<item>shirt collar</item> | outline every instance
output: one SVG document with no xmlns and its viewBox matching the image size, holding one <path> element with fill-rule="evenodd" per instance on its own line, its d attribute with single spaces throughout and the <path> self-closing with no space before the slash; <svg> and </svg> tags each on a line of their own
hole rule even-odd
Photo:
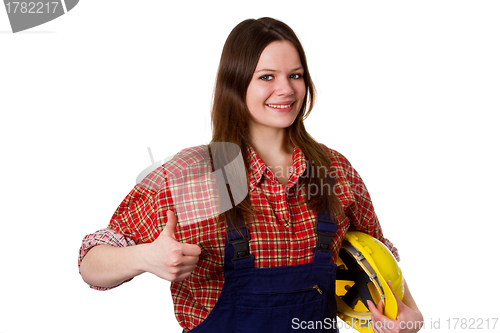
<svg viewBox="0 0 500 333">
<path fill-rule="evenodd" d="M 250 146 L 248 146 L 247 151 L 247 159 L 249 163 L 249 179 L 250 191 L 253 191 L 257 185 L 261 182 L 263 176 L 268 168 L 268 167 L 263 161 L 254 149 Z M 291 170 L 287 187 L 292 187 L 296 183 L 299 178 L 304 172 L 307 166 L 305 156 L 300 148 L 296 146 L 293 146 L 292 162 L 291 166 Z"/>
</svg>

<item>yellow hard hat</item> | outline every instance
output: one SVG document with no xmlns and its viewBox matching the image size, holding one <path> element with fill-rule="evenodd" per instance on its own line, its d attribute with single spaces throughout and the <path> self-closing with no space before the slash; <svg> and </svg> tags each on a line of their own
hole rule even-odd
<svg viewBox="0 0 500 333">
<path fill-rule="evenodd" d="M 356 231 L 348 231 L 344 240 L 336 262 L 338 267 L 337 272 L 336 291 L 337 315 L 345 322 L 360 332 L 373 332 L 370 320 L 371 314 L 368 308 L 367 300 L 371 300 L 376 305 L 382 298 L 384 305 L 384 315 L 391 319 L 395 319 L 398 311 L 397 302 L 387 282 L 391 281 L 392 290 L 401 301 L 404 293 L 404 282 L 402 273 L 394 257 L 389 249 L 377 239 L 367 234 Z"/>
</svg>

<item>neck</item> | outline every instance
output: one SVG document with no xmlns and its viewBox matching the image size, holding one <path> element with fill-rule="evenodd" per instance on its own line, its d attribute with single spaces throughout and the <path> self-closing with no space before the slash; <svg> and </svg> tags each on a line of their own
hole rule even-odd
<svg viewBox="0 0 500 333">
<path fill-rule="evenodd" d="M 293 147 L 288 137 L 285 129 L 267 128 L 254 126 L 250 132 L 250 143 L 254 149 L 268 166 L 272 167 L 276 164 L 281 164 L 286 160 L 287 162 L 293 151 Z M 291 163 L 291 159 L 287 164 Z"/>
</svg>

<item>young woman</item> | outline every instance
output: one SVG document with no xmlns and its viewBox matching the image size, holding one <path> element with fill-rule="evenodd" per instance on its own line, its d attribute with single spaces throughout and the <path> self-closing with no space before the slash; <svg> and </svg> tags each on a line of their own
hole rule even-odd
<svg viewBox="0 0 500 333">
<path fill-rule="evenodd" d="M 204 193 L 197 191 L 184 193 L 181 202 L 176 197 L 172 179 L 187 167 L 197 172 L 206 167 L 203 156 L 225 155 L 218 149 L 201 146 L 185 149 L 133 188 L 117 209 L 107 228 L 85 237 L 80 252 L 80 271 L 83 279 L 95 289 L 103 290 L 114 287 L 144 272 L 149 272 L 172 282 L 171 289 L 177 319 L 186 332 L 294 332 L 299 322 L 322 321 L 336 317 L 335 294 L 335 261 L 346 232 L 350 229 L 365 232 L 383 241 L 398 259 L 397 249 L 384 237 L 364 183 L 345 157 L 315 141 L 305 130 L 304 121 L 314 106 L 315 90 L 309 73 L 304 51 L 296 35 L 285 23 L 269 18 L 246 20 L 237 25 L 228 37 L 223 50 L 219 67 L 212 111 L 213 142 L 236 144 L 241 150 L 245 167 L 248 195 L 234 208 L 211 217 L 194 221 L 196 214 L 183 214 L 187 222 L 177 223 L 180 205 L 197 206 L 208 210 L 210 205 L 203 202 Z M 391 321 L 382 314 L 382 304 L 370 304 L 373 323 L 421 322 L 422 317 L 405 283 L 405 296 L 398 309 L 398 318 Z M 397 325 L 375 325 L 374 331 L 387 332 L 398 331 Z M 320 331 L 335 331 L 334 325 L 325 325 Z M 419 329 L 399 331 L 414 332 Z"/>
</svg>

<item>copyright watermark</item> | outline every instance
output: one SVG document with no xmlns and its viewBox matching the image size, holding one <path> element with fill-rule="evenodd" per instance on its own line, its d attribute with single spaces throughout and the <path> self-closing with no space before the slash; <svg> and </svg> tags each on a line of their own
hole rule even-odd
<svg viewBox="0 0 500 333">
<path fill-rule="evenodd" d="M 455 317 L 453 318 L 440 318 L 423 321 L 383 321 L 372 322 L 368 319 L 362 319 L 355 321 L 350 325 L 343 321 L 338 321 L 333 318 L 326 318 L 320 321 L 305 321 L 298 318 L 293 318 L 291 327 L 298 330 L 311 329 L 317 330 L 320 329 L 350 329 L 357 330 L 364 327 L 367 327 L 371 324 L 375 329 L 393 329 L 397 328 L 402 329 L 433 329 L 438 330 L 442 329 L 465 330 L 494 330 L 500 327 L 498 318 L 493 317 L 489 318 L 471 317 L 472 318 Z"/>
<path fill-rule="evenodd" d="M 156 161 L 150 148 L 148 150 L 152 164 L 141 172 L 136 179 L 136 185 L 146 190 L 150 190 L 155 192 L 168 191 L 175 207 L 179 223 L 196 223 L 219 215 L 231 209 L 244 200 L 248 193 L 246 170 L 241 149 L 235 143 L 219 142 L 211 142 L 209 145 L 189 148 L 182 151 L 175 155 Z"/>
<path fill-rule="evenodd" d="M 186 222 L 193 223 L 214 217 L 233 208 L 245 199 L 248 193 L 247 172 L 240 147 L 233 143 L 221 142 L 213 142 L 206 146 L 188 148 L 177 154 L 155 161 L 152 150 L 148 147 L 151 164 L 142 171 L 136 178 L 136 184 L 145 189 L 157 192 L 168 189 L 177 211 L 179 222 Z M 313 162 L 306 161 L 304 165 L 286 168 L 278 166 L 273 168 L 272 172 L 276 178 L 288 177 L 294 174 L 299 178 L 294 186 L 285 189 L 285 196 L 290 197 L 306 196 L 308 201 L 313 197 L 333 194 L 340 195 L 345 191 L 345 186 L 349 186 L 350 191 L 361 197 L 368 196 L 368 192 L 363 183 L 351 183 L 347 185 L 342 180 L 345 174 L 356 173 L 349 165 L 346 169 L 329 168 L 325 166 L 315 166 Z M 323 180 L 318 184 L 301 181 L 319 175 Z"/>
<path fill-rule="evenodd" d="M 29 29 L 55 19 L 65 14 L 74 8 L 80 0 L 56 0 L 21 1 L 3 0 L 13 33 Z"/>
</svg>

